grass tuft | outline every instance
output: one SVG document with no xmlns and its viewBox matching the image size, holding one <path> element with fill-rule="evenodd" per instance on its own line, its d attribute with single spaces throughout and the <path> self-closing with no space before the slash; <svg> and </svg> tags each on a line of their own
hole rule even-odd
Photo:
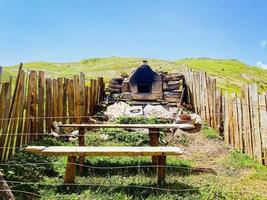
<svg viewBox="0 0 267 200">
<path fill-rule="evenodd" d="M 210 127 L 205 124 L 204 124 L 202 129 L 203 131 L 204 136 L 209 139 L 217 140 L 221 140 L 222 138 L 217 131 Z"/>
</svg>

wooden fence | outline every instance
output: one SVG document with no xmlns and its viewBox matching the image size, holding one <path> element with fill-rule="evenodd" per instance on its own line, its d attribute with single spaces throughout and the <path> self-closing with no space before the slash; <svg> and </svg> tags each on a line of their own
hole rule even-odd
<svg viewBox="0 0 267 200">
<path fill-rule="evenodd" d="M 230 95 L 226 93 L 227 94 L 222 95 L 222 91 L 216 87 L 216 79 L 208 76 L 205 72 L 194 72 L 188 67 L 185 72 L 185 78 L 188 89 L 188 94 L 189 100 L 195 111 L 213 128 L 219 131 L 224 137 L 225 143 L 231 145 L 235 148 L 245 153 L 259 162 L 267 165 L 267 98 L 266 94 L 258 94 L 257 85 L 255 84 L 246 85 L 241 88 L 241 97 L 238 98 L 236 93 Z"/>
<path fill-rule="evenodd" d="M 51 130 L 51 125 L 53 121 L 60 121 L 64 123 L 80 123 L 85 122 L 89 117 L 95 113 L 95 105 L 99 103 L 104 97 L 104 84 L 102 76 L 95 80 L 90 80 L 88 86 L 85 81 L 85 74 L 75 75 L 73 79 L 61 78 L 53 79 L 45 77 L 45 72 L 41 71 L 31 71 L 27 73 L 22 69 L 22 63 L 19 68 L 14 87 L 12 84 L 12 78 L 7 82 L 2 82 L 0 85 L 0 158 L 2 161 L 7 159 L 14 154 L 16 148 L 20 148 L 32 141 L 38 139 L 42 134 Z"/>
</svg>

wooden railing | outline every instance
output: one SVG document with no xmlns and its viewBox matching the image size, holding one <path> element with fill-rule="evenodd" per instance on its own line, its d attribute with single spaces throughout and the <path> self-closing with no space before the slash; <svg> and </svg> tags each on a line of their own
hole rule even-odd
<svg viewBox="0 0 267 200">
<path fill-rule="evenodd" d="M 45 77 L 45 72 L 41 71 L 38 72 L 34 71 L 27 73 L 22 69 L 22 63 L 19 68 L 17 78 L 14 86 L 12 86 L 12 78 L 7 82 L 2 82 L 0 86 L 0 159 L 5 160 L 14 154 L 15 150 L 22 147 L 32 141 L 37 139 L 45 132 L 50 131 L 52 122 L 55 121 L 61 121 L 64 123 L 78 123 L 85 122 L 89 117 L 95 113 L 95 105 L 99 103 L 104 97 L 104 84 L 102 76 L 95 80 L 91 80 L 86 84 L 84 72 L 77 75 L 70 79 L 64 78 L 51 79 Z"/>
<path fill-rule="evenodd" d="M 267 165 L 267 96 L 264 94 L 258 94 L 257 84 L 244 85 L 241 89 L 241 94 L 239 98 L 236 93 L 230 95 L 226 92 L 223 96 L 221 90 L 216 85 L 216 79 L 209 76 L 204 72 L 194 72 L 188 67 L 185 72 L 185 79 L 188 89 L 188 94 L 189 100 L 195 111 L 213 128 L 219 131 L 224 137 L 225 143 L 231 145 L 235 148 L 245 153 L 259 162 Z"/>
</svg>

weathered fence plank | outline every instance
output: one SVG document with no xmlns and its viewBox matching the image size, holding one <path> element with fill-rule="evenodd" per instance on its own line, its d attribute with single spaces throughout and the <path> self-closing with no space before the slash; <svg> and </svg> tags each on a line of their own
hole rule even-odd
<svg viewBox="0 0 267 200">
<path fill-rule="evenodd" d="M 68 98 L 68 113 L 69 111 L 68 115 L 71 117 L 69 119 L 70 123 L 76 122 L 74 120 L 75 113 L 74 102 L 74 82 L 72 78 L 70 81 L 69 79 L 68 86 L 68 90 L 67 94 Z"/>
<path fill-rule="evenodd" d="M 45 102 L 44 103 L 45 93 L 44 94 L 45 86 L 45 72 L 41 71 L 39 71 L 38 88 L 38 132 L 39 134 L 44 132 L 44 122 L 45 110 L 44 106 Z"/>
<path fill-rule="evenodd" d="M 80 120 L 82 122 L 84 122 L 86 118 L 85 119 L 86 114 L 85 105 L 85 74 L 81 72 L 80 75 L 80 84 L 79 88 L 80 92 L 80 113 L 81 111 L 80 115 L 82 116 Z"/>
<path fill-rule="evenodd" d="M 252 137 L 251 132 L 251 124 L 250 111 L 251 113 L 250 106 L 250 102 L 248 86 L 246 85 L 244 86 L 243 86 L 241 91 L 242 93 L 242 100 L 243 116 L 243 120 L 244 128 L 243 126 L 244 134 L 244 145 L 245 153 L 252 157 L 253 157 Z"/>
<path fill-rule="evenodd" d="M 267 107 L 266 96 L 264 95 L 259 95 L 259 103 L 260 121 L 260 129 L 262 141 L 262 145 L 263 155 L 264 163 L 267 167 Z"/>
<path fill-rule="evenodd" d="M 94 114 L 95 106 L 98 103 L 104 98 L 104 83 L 101 77 L 96 80 L 93 80 L 90 87 L 85 86 L 85 74 L 81 72 L 80 76 L 76 76 L 72 79 L 60 78 L 55 79 L 45 78 L 45 73 L 41 71 L 38 72 L 32 71 L 25 73 L 22 69 L 22 63 L 20 65 L 14 89 L 12 91 L 12 78 L 10 78 L 9 82 L 0 83 L 0 159 L 5 160 L 14 154 L 16 147 L 22 147 L 30 142 L 38 139 L 44 131 L 50 132 L 53 120 L 74 123 L 86 122 L 86 116 Z M 11 91 L 15 92 L 11 95 Z"/>
<path fill-rule="evenodd" d="M 46 117 L 46 130 L 48 133 L 51 129 L 52 119 L 53 114 L 51 113 L 53 113 L 52 108 L 52 91 L 53 93 L 52 84 L 52 80 L 50 78 L 46 78 L 46 106 L 45 104 L 46 111 L 45 109 Z"/>
<path fill-rule="evenodd" d="M 37 130 L 37 73 L 35 71 L 31 71 L 30 74 L 29 84 L 31 88 L 30 99 L 30 115 L 31 119 L 30 123 L 30 136 L 31 134 L 30 140 L 34 140 L 37 139 L 37 134 L 36 136 Z"/>
<path fill-rule="evenodd" d="M 57 79 L 53 79 L 52 82 L 53 86 L 52 99 L 53 99 L 52 103 L 53 107 L 52 106 L 53 110 L 53 119 L 54 121 L 58 121 L 59 120 L 58 107 L 59 106 L 58 103 L 59 105 L 58 98 L 58 81 Z"/>
<path fill-rule="evenodd" d="M 236 101 L 237 105 L 236 104 L 237 110 L 237 128 L 239 139 L 239 151 L 240 149 L 243 153 L 244 151 L 244 146 L 243 142 L 244 144 L 243 133 L 243 121 L 242 108 L 241 99 L 237 99 Z"/>
<path fill-rule="evenodd" d="M 75 122 L 77 123 L 81 123 L 81 99 L 80 82 L 79 77 L 80 76 L 76 75 L 74 77 L 74 97 L 75 101 L 74 99 L 75 105 L 75 117 L 76 115 Z"/>
<path fill-rule="evenodd" d="M 67 115 L 68 117 L 67 109 L 67 105 L 68 97 L 67 99 L 68 95 L 68 85 L 69 79 L 64 78 L 63 91 L 63 117 L 64 115 L 63 119 L 63 123 L 66 123 L 67 121 Z"/>
<path fill-rule="evenodd" d="M 253 84 L 249 86 L 249 92 L 251 103 L 251 111 L 252 127 L 252 131 L 253 137 L 252 137 L 254 153 L 254 157 L 260 162 L 262 162 L 262 152 L 261 139 L 259 123 L 259 116 L 258 97 L 257 85 Z"/>
<path fill-rule="evenodd" d="M 25 73 L 21 70 L 19 73 L 16 89 L 13 96 L 14 101 L 13 102 L 14 104 L 10 113 L 11 113 L 11 118 L 9 122 L 8 130 L 7 134 L 5 147 L 6 147 L 5 151 L 4 160 L 7 160 L 8 157 L 12 155 L 13 155 L 15 148 L 15 144 L 17 137 L 17 132 L 16 132 L 19 120 L 18 118 L 20 113 L 20 109 L 23 105 L 21 103 L 22 97 L 24 94 L 22 89 L 24 84 L 24 79 Z"/>
<path fill-rule="evenodd" d="M 58 84 L 58 94 L 57 98 L 58 108 L 58 118 L 59 116 L 58 121 L 64 122 L 63 121 L 64 116 L 63 112 L 64 108 L 63 109 L 64 101 L 63 103 L 64 97 L 64 91 L 63 84 L 63 80 L 62 78 L 58 78 L 57 80 Z"/>
<path fill-rule="evenodd" d="M 7 136 L 8 124 L 9 122 L 8 117 L 9 119 L 9 113 L 11 101 L 11 94 L 12 78 L 10 81 L 2 84 L 2 88 L 1 92 L 3 96 L 4 105 L 5 106 L 1 108 L 1 111 L 4 113 L 3 118 L 2 129 L 2 133 L 0 136 L 0 155 L 2 161 L 4 159 L 3 155 L 5 147 L 5 141 Z"/>
</svg>

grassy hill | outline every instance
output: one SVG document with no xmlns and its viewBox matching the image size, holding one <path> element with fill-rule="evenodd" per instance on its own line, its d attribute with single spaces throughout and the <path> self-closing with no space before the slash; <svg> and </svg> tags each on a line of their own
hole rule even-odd
<svg viewBox="0 0 267 200">
<path fill-rule="evenodd" d="M 161 70 L 170 72 L 183 71 L 186 64 L 195 70 L 200 70 L 205 71 L 209 74 L 217 78 L 219 87 L 230 92 L 239 92 L 239 88 L 242 84 L 256 82 L 258 85 L 261 91 L 267 91 L 267 70 L 247 65 L 237 60 L 212 59 L 204 58 L 192 58 L 188 59 L 183 59 L 175 61 L 170 61 L 155 59 L 149 59 L 149 63 L 152 68 L 156 70 Z M 34 62 L 24 64 L 24 69 L 42 70 L 46 71 L 47 76 L 54 77 L 71 77 L 75 74 L 79 74 L 81 71 L 85 73 L 87 79 L 102 76 L 107 80 L 113 77 L 118 76 L 123 73 L 129 73 L 141 64 L 142 58 L 126 58 L 112 57 L 110 58 L 95 58 L 82 60 L 77 62 L 65 63 Z M 18 66 L 10 66 L 4 68 L 3 80 L 7 80 L 10 74 L 15 75 Z"/>
<path fill-rule="evenodd" d="M 218 81 L 219 86 L 224 90 L 227 90 L 231 92 L 238 92 L 241 85 L 256 82 L 259 87 L 260 91 L 264 92 L 267 91 L 267 70 L 257 67 L 247 65 L 237 60 L 211 59 L 201 58 L 203 59 L 185 59 L 176 61 L 176 65 L 182 65 L 184 64 L 189 66 L 195 70 L 202 71 L 206 71 L 210 75 L 215 77 Z"/>
</svg>

